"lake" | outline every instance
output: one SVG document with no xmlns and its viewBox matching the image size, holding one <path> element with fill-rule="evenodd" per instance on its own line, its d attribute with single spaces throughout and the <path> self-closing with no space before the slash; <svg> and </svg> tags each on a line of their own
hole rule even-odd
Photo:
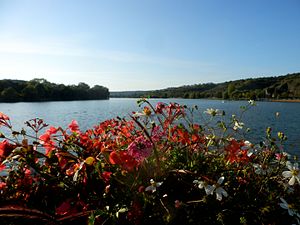
<svg viewBox="0 0 300 225">
<path fill-rule="evenodd" d="M 54 126 L 59 126 L 66 127 L 72 119 L 77 120 L 82 130 L 90 128 L 107 119 L 114 118 L 118 116 L 123 117 L 128 116 L 131 112 L 140 110 L 136 103 L 137 99 L 117 98 L 112 98 L 108 100 L 82 101 L 53 102 L 17 103 L 0 103 L 0 111 L 9 116 L 15 129 L 25 127 L 24 122 L 27 120 L 38 117 L 44 119 L 45 122 Z M 266 127 L 270 126 L 274 131 L 282 131 L 288 136 L 288 140 L 285 146 L 287 151 L 300 156 L 300 103 L 274 102 L 256 102 L 256 106 L 252 107 L 243 117 L 243 123 L 252 130 L 249 134 L 249 140 L 262 141 L 265 134 Z M 201 117 L 204 111 L 208 108 L 223 110 L 229 115 L 234 114 L 239 116 L 240 106 L 247 105 L 247 101 L 229 101 L 196 99 L 154 99 L 150 101 L 154 104 L 161 101 L 166 103 L 175 102 L 189 106 L 197 105 L 199 109 L 199 115 L 195 117 L 195 120 Z M 280 116 L 275 116 L 278 111 Z"/>
</svg>

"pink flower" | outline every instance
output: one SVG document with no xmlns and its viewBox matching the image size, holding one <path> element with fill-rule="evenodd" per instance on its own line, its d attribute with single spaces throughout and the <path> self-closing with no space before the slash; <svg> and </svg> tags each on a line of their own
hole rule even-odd
<svg viewBox="0 0 300 225">
<path fill-rule="evenodd" d="M 0 127 L 1 125 L 11 128 L 10 122 L 7 121 L 10 120 L 10 118 L 6 115 L 1 112 L 0 113 Z"/>
<path fill-rule="evenodd" d="M 68 127 L 70 128 L 70 131 L 78 134 L 80 133 L 78 122 L 76 120 L 72 120 Z"/>
<path fill-rule="evenodd" d="M 10 120 L 10 118 L 6 115 L 4 113 L 0 112 L 0 120 Z"/>
<path fill-rule="evenodd" d="M 146 158 L 150 156 L 152 152 L 153 148 L 153 144 L 147 139 L 146 140 L 144 136 L 141 136 L 137 138 L 128 146 L 127 151 L 128 149 L 128 154 L 132 156 L 134 158 L 140 163 Z"/>
<path fill-rule="evenodd" d="M 156 106 L 155 111 L 156 113 L 161 114 L 163 113 L 163 109 L 165 108 L 165 104 L 161 102 L 158 102 Z"/>
<path fill-rule="evenodd" d="M 275 153 L 276 159 L 279 161 L 287 158 L 287 153 Z"/>
<path fill-rule="evenodd" d="M 163 132 L 161 131 L 159 126 L 156 126 L 152 129 L 151 136 L 152 141 L 157 142 L 163 138 L 161 137 L 165 137 L 166 134 L 163 130 Z"/>
</svg>

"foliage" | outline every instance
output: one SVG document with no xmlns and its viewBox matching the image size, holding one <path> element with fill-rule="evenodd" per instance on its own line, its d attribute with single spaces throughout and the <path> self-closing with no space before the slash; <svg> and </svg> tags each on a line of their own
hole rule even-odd
<svg viewBox="0 0 300 225">
<path fill-rule="evenodd" d="M 217 84 L 211 83 L 182 86 L 153 91 L 114 92 L 110 93 L 112 97 L 132 97 L 137 98 L 150 96 L 153 98 L 193 98 L 204 98 L 239 99 L 300 99 L 300 72 L 283 76 L 273 77 L 268 77 L 245 79 L 226 82 Z"/>
<path fill-rule="evenodd" d="M 72 85 L 66 86 L 62 84 L 57 84 L 51 83 L 44 79 L 34 79 L 29 81 L 11 80 L 0 80 L 0 102 L 7 102 L 30 101 L 55 101 L 78 100 L 84 100 L 109 99 L 109 93 L 108 89 L 102 86 L 96 85 L 91 89 L 87 84 L 83 83 L 79 83 L 78 85 Z"/>
<path fill-rule="evenodd" d="M 66 129 L 59 127 L 50 127 L 40 119 L 32 119 L 25 123 L 33 132 L 33 135 L 23 130 L 19 132 L 13 130 L 9 117 L 0 113 L 0 126 L 12 132 L 12 137 L 0 135 L 3 140 L 0 144 L 0 157 L 2 173 L 0 184 L 0 205 L 17 205 L 37 209 L 53 216 L 60 221 L 66 218 L 71 218 L 78 214 L 89 215 L 87 223 L 91 224 L 283 224 L 300 223 L 300 175 L 298 164 L 286 153 L 282 150 L 282 143 L 287 137 L 280 131 L 275 139 L 271 128 L 266 129 L 266 137 L 257 145 L 243 139 L 244 125 L 236 115 L 229 122 L 224 119 L 225 112 L 215 109 L 207 109 L 202 116 L 201 123 L 195 123 L 192 118 L 198 112 L 198 107 L 189 108 L 173 103 L 159 103 L 154 107 L 145 98 L 139 102 L 143 111 L 133 113 L 129 119 L 118 118 L 105 121 L 86 131 L 81 131 L 77 122 L 73 120 Z M 243 107 L 242 113 L 255 103 L 250 100 L 248 105 Z"/>
</svg>

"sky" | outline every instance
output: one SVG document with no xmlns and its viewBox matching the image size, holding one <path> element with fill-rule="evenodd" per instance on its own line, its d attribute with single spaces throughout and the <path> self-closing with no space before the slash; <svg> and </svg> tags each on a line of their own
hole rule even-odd
<svg viewBox="0 0 300 225">
<path fill-rule="evenodd" d="M 255 77 L 284 75 L 288 73 L 300 72 L 300 0 L 143 0 L 0 0 L 0 79 L 15 79 L 30 80 L 36 78 L 44 78 L 51 82 L 69 84 L 87 83 L 91 86 L 100 85 L 108 87 L 110 91 L 151 90 L 186 85 L 212 82 L 217 83 L 233 80 Z"/>
</svg>

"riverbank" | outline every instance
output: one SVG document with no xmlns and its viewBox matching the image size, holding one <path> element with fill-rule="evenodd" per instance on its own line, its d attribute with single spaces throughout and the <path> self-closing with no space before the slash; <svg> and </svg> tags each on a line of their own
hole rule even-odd
<svg viewBox="0 0 300 225">
<path fill-rule="evenodd" d="M 300 101 L 300 99 L 272 99 L 268 101 L 275 102 L 284 102 L 299 103 Z"/>
</svg>

